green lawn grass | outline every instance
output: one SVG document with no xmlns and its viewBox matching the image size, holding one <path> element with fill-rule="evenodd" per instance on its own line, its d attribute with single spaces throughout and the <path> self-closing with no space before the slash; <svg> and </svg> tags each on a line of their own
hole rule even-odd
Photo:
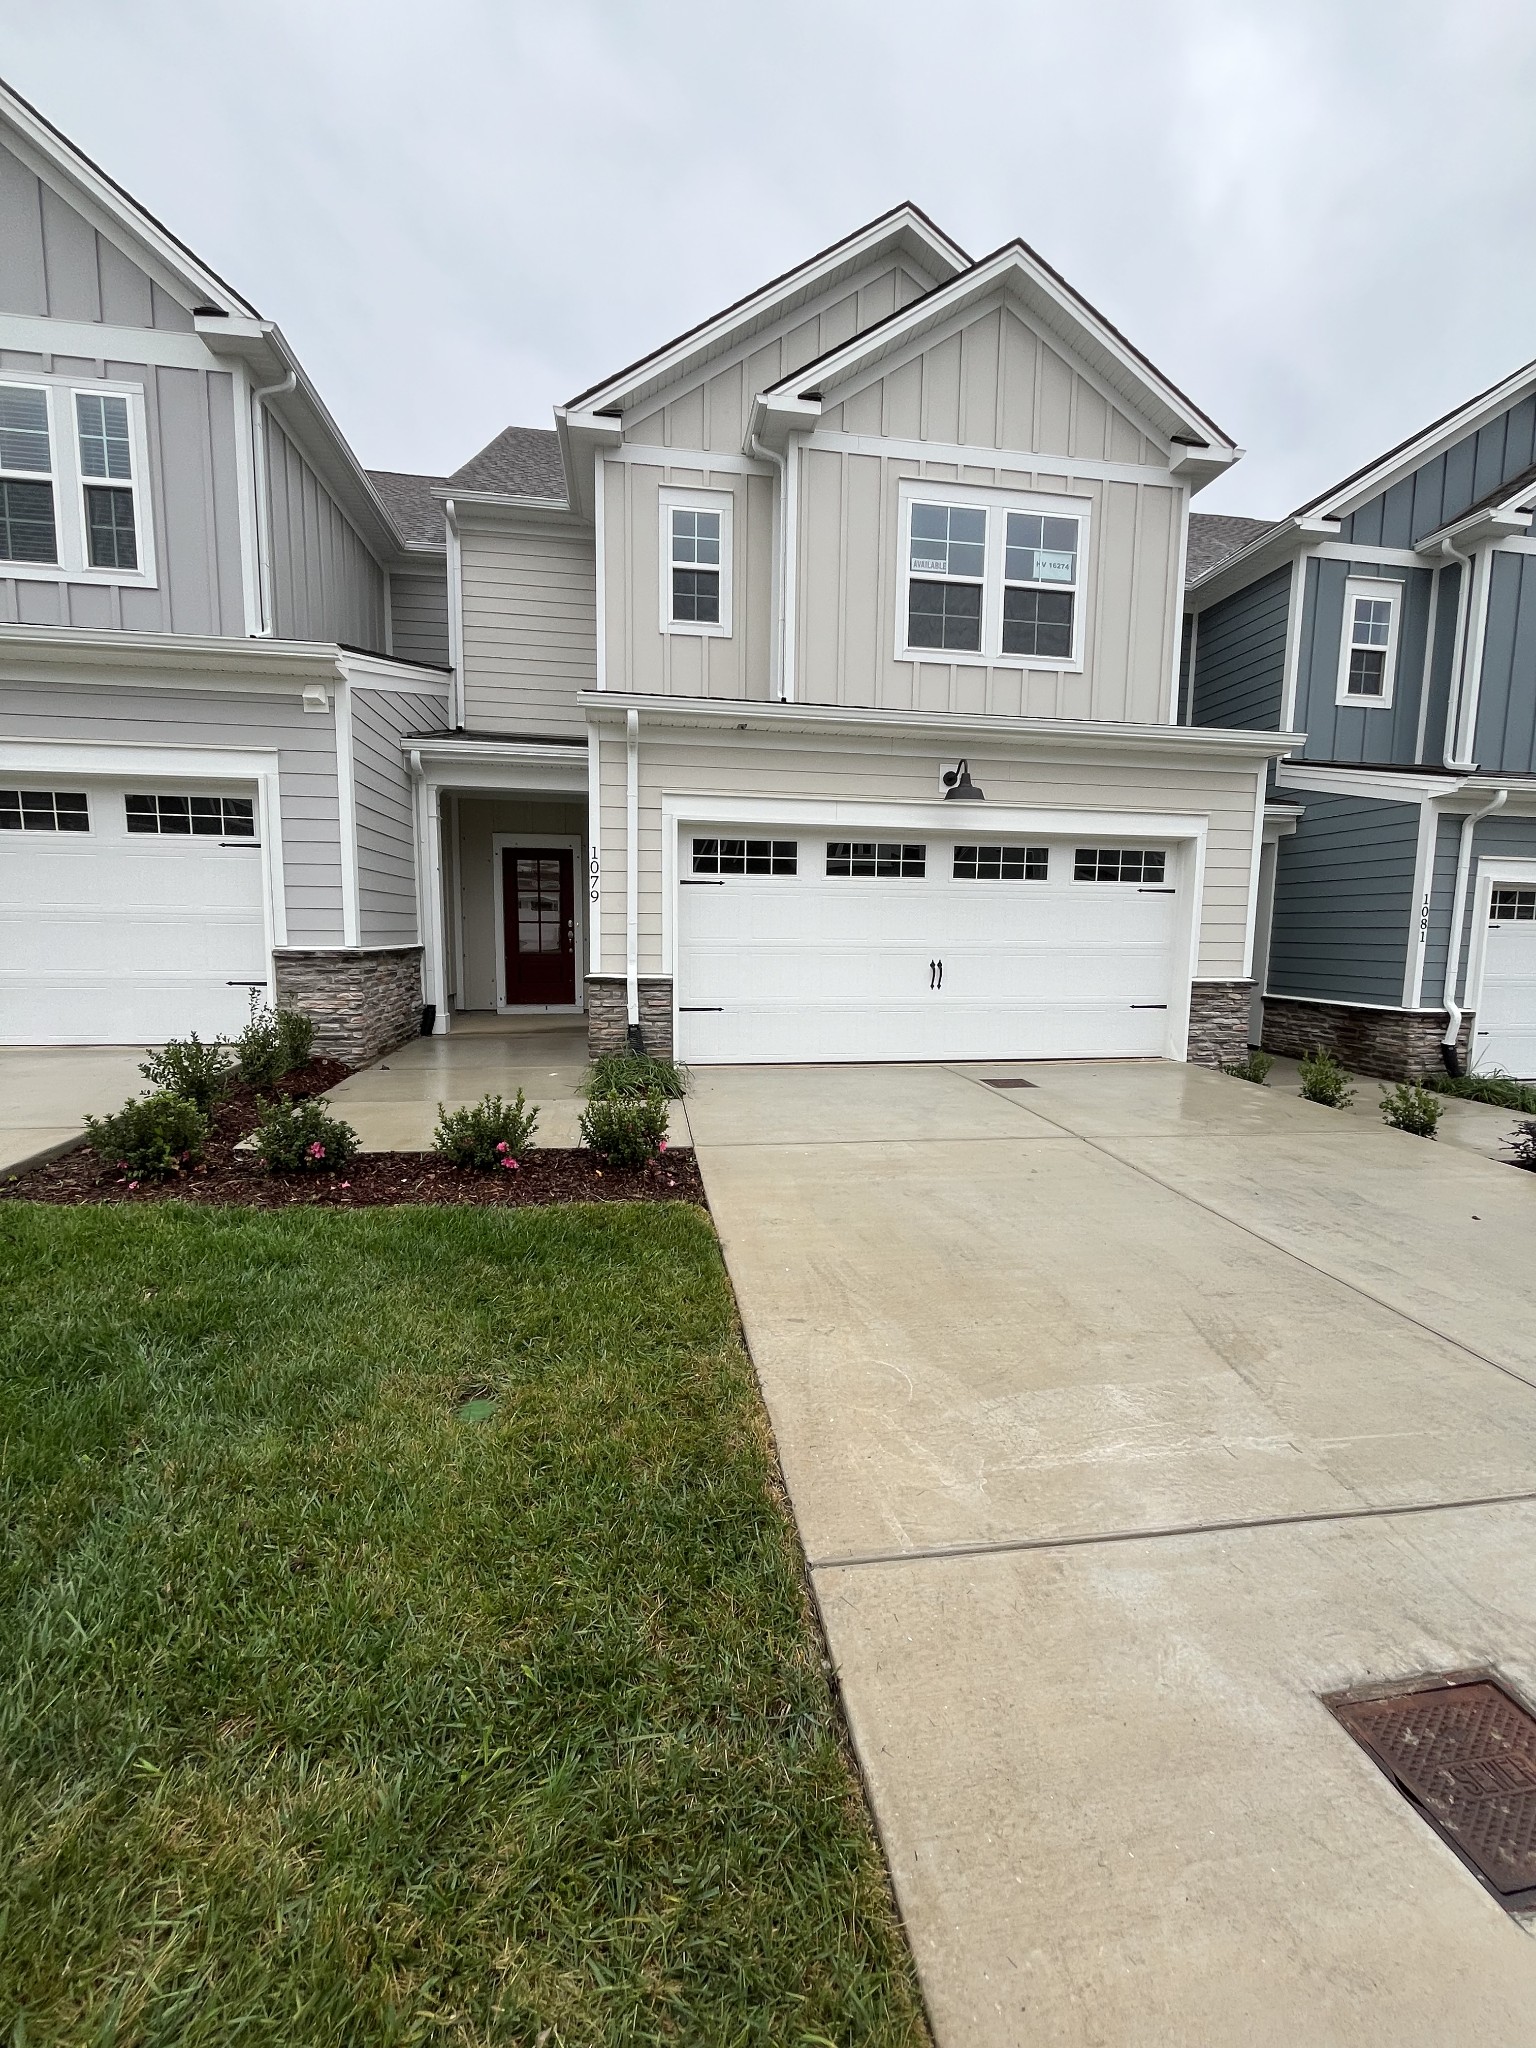
<svg viewBox="0 0 1536 2048">
<path fill-rule="evenodd" d="M 705 1217 L 681 1206 L 330 1213 L 0 1206 L 0 2041 L 184 2048 L 370 2048 L 376 2043 L 888 2044 L 926 2040 L 910 1965 L 840 1734 L 719 1252 Z M 488 1395 L 488 1419 L 458 1412 Z"/>
</svg>

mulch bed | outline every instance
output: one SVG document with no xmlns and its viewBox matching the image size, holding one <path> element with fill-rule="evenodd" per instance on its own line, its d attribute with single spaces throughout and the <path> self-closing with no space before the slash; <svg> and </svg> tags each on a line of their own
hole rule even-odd
<svg viewBox="0 0 1536 2048">
<path fill-rule="evenodd" d="M 216 1106 L 203 1164 L 166 1180 L 131 1183 L 131 1177 L 84 1146 L 0 1183 L 0 1197 L 66 1205 L 179 1201 L 270 1209 L 289 1206 L 348 1208 L 401 1204 L 524 1206 L 583 1201 L 685 1201 L 705 1205 L 703 1185 L 691 1150 L 670 1152 L 639 1170 L 607 1166 L 585 1149 L 530 1148 L 515 1170 L 484 1172 L 456 1167 L 430 1152 L 365 1153 L 338 1173 L 269 1174 L 251 1154 L 235 1151 L 259 1120 L 260 1097 L 242 1085 Z M 326 1093 L 353 1071 L 338 1061 L 318 1059 L 286 1076 L 274 1091 L 296 1100 Z"/>
</svg>

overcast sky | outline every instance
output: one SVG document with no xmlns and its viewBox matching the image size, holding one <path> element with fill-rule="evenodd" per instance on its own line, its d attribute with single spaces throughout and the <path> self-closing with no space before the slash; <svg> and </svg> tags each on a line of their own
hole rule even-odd
<svg viewBox="0 0 1536 2048">
<path fill-rule="evenodd" d="M 550 425 L 552 406 L 893 204 L 910 197 L 975 255 L 1021 234 L 1250 451 L 1200 502 L 1205 509 L 1277 515 L 1536 354 L 1536 5 L 1520 0 L 1021 0 L 1010 6 L 849 0 L 710 6 L 583 0 L 262 0 L 0 0 L 0 67 L 13 84 L 286 332 L 365 464 L 447 473 L 506 424 Z"/>
</svg>

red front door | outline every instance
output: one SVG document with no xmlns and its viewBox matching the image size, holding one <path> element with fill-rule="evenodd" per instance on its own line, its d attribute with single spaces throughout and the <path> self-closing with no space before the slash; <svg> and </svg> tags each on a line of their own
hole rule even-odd
<svg viewBox="0 0 1536 2048">
<path fill-rule="evenodd" d="M 509 848 L 502 851 L 506 1001 L 510 1005 L 558 1005 L 575 1003 L 574 856 L 570 848 Z"/>
</svg>

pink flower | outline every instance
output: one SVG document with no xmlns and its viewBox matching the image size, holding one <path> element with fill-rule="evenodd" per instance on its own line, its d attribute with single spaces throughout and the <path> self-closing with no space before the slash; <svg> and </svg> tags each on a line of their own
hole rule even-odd
<svg viewBox="0 0 1536 2048">
<path fill-rule="evenodd" d="M 519 1162 L 515 1158 L 509 1157 L 503 1157 L 501 1163 L 504 1168 L 511 1170 L 520 1170 Z"/>
<path fill-rule="evenodd" d="M 667 1144 L 667 1140 L 664 1138 L 658 1141 L 658 1153 L 665 1153 L 668 1148 Z"/>
<path fill-rule="evenodd" d="M 339 1184 L 340 1188 L 344 1190 L 349 1190 L 351 1185 L 350 1181 L 345 1181 Z"/>
<path fill-rule="evenodd" d="M 506 1154 L 511 1149 L 507 1140 L 499 1141 L 495 1149 L 498 1154 Z"/>
<path fill-rule="evenodd" d="M 325 1158 L 325 1148 L 318 1140 L 311 1143 L 307 1149 L 307 1153 L 310 1158 L 321 1160 Z"/>
</svg>

